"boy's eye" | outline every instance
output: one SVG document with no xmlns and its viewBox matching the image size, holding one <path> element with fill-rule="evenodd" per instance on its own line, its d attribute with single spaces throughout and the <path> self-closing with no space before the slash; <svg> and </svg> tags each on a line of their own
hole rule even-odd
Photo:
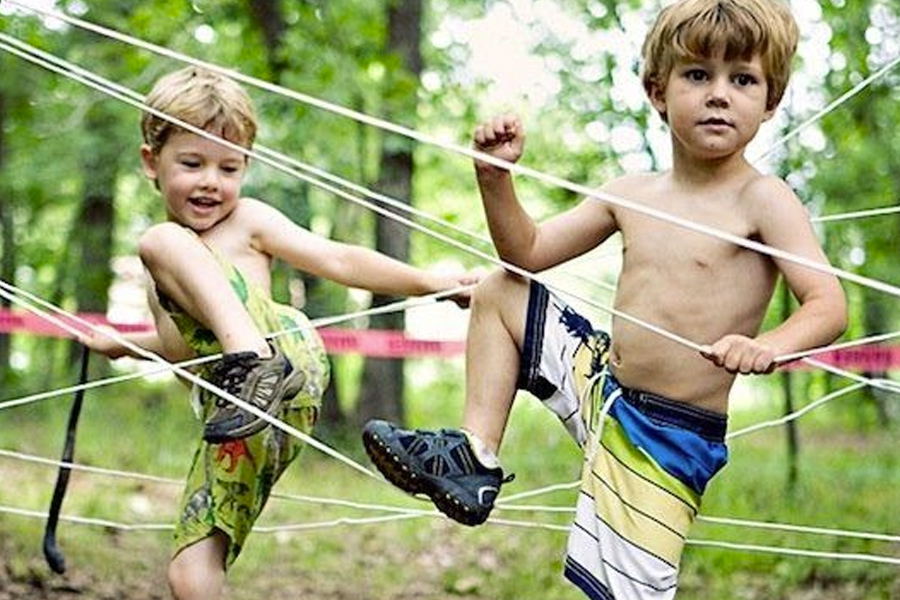
<svg viewBox="0 0 900 600">
<path fill-rule="evenodd" d="M 224 173 L 232 174 L 236 173 L 240 171 L 240 167 L 230 165 L 226 165 L 221 167 L 222 171 L 226 172 Z"/>
<path fill-rule="evenodd" d="M 734 81 L 740 86 L 746 86 L 753 85 L 758 80 L 753 75 L 747 74 L 739 74 L 734 77 Z"/>
<path fill-rule="evenodd" d="M 189 168 L 196 168 L 200 166 L 200 162 L 195 160 L 191 160 L 183 159 L 181 162 L 182 165 Z"/>
<path fill-rule="evenodd" d="M 685 77 L 690 81 L 703 81 L 707 78 L 705 70 L 694 68 L 696 69 L 690 69 L 685 73 Z"/>
</svg>

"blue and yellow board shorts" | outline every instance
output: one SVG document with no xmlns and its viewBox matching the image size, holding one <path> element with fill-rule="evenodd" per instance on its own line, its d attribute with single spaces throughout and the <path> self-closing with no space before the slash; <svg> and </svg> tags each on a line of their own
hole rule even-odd
<svg viewBox="0 0 900 600">
<path fill-rule="evenodd" d="M 709 481 L 728 461 L 724 439 L 727 427 L 727 416 L 620 385 L 608 368 L 610 337 L 538 283 L 531 285 L 518 387 L 530 391 L 555 413 L 586 452 L 575 516 L 568 543 L 564 575 L 593 600 L 669 600 L 675 597 L 680 559 L 689 529 L 699 511 L 702 495 Z"/>
<path fill-rule="evenodd" d="M 300 452 L 304 442 L 272 425 L 245 439 L 213 445 L 201 439 L 190 469 L 175 530 L 175 553 L 211 535 L 218 529 L 230 538 L 226 567 L 236 559 L 279 477 Z M 262 290 L 248 283 L 238 270 L 216 255 L 232 287 L 264 335 L 290 331 L 273 339 L 294 367 L 305 374 L 303 387 L 294 398 L 285 400 L 277 418 L 303 433 L 311 432 L 319 414 L 321 399 L 329 378 L 329 365 L 322 340 L 305 315 L 292 307 L 276 303 Z M 198 355 L 218 354 L 222 351 L 214 335 L 190 316 L 169 301 L 162 301 L 163 305 L 189 345 Z M 193 393 L 204 423 L 215 403 L 215 394 L 195 385 Z M 209 368 L 200 371 L 200 377 L 208 378 Z"/>
</svg>

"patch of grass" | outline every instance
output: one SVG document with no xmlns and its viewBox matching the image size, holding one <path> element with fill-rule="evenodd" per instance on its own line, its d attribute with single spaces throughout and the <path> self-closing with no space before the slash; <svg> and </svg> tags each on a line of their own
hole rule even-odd
<svg viewBox="0 0 900 600">
<path fill-rule="evenodd" d="M 431 516 L 377 523 L 308 528 L 315 523 L 390 515 L 367 509 L 272 498 L 259 525 L 295 524 L 296 530 L 254 534 L 229 575 L 231 598 L 266 597 L 270 600 L 294 597 L 501 600 L 539 597 L 543 600 L 571 600 L 582 596 L 561 577 L 567 533 L 534 527 L 492 526 L 468 528 Z M 800 422 L 799 479 L 788 488 L 784 431 L 775 428 L 733 441 L 729 466 L 711 483 L 702 511 L 705 515 L 897 534 L 896 507 L 900 505 L 900 456 L 896 428 L 848 427 L 834 418 L 813 416 Z M 679 600 L 831 599 L 866 600 L 900 597 L 900 575 L 896 566 L 689 546 L 684 557 Z M 181 479 L 189 465 L 199 430 L 187 404 L 186 390 L 176 382 L 143 383 L 88 393 L 76 455 L 79 462 Z M 502 453 L 504 467 L 518 476 L 503 492 L 510 494 L 578 479 L 582 456 L 556 418 L 525 393 L 514 406 Z M 89 571 L 99 580 L 153 579 L 163 583 L 170 550 L 169 532 L 128 532 L 62 523 L 59 537 L 75 572 Z M 172 522 L 178 501 L 180 487 L 74 473 L 64 512 L 128 522 Z M 275 489 L 280 493 L 422 509 L 431 507 L 308 447 Z M 900 556 L 900 545 L 754 529 L 698 522 L 690 537 L 746 544 Z M 416 427 L 458 426 L 462 408 L 460 364 L 430 365 L 431 376 L 421 378 L 408 408 L 409 424 Z M 60 453 L 68 402 L 51 402 L 16 414 L 11 426 L 0 427 L 0 446 L 55 458 Z M 6 570 L 23 578 L 51 578 L 39 553 L 44 521 L 0 514 L 0 538 Z M 0 504 L 45 511 L 55 477 L 55 469 L 0 457 Z M 496 517 L 534 524 L 567 525 L 572 515 L 497 510 Z M 322 440 L 368 467 L 357 434 Z M 570 489 L 531 499 L 528 503 L 572 507 L 576 492 Z M 734 422 L 751 423 L 778 413 L 765 406 L 735 415 Z"/>
</svg>

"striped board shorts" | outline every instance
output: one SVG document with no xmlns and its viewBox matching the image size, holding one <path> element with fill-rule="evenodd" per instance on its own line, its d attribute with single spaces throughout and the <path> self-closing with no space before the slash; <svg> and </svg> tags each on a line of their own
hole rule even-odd
<svg viewBox="0 0 900 600">
<path fill-rule="evenodd" d="M 710 479 L 728 462 L 724 439 L 727 427 L 727 416 L 620 385 L 608 368 L 610 338 L 541 285 L 532 282 L 518 386 L 531 392 L 559 417 L 576 441 L 586 450 L 575 519 L 569 537 L 564 575 L 593 600 L 669 600 L 675 596 L 680 558 L 689 529 L 700 508 L 701 497 Z"/>
</svg>

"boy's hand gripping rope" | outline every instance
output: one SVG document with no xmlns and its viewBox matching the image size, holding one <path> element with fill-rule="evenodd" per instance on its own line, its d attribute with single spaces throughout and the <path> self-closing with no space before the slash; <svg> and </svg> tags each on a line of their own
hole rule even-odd
<svg viewBox="0 0 900 600">
<path fill-rule="evenodd" d="M 88 366 L 90 350 L 87 346 L 82 346 L 82 354 L 78 387 L 75 394 L 68 421 L 64 446 L 58 475 L 52 497 L 43 539 L 43 552 L 50 568 L 56 573 L 60 574 L 64 573 L 66 568 L 64 555 L 56 540 L 56 529 L 63 500 L 66 490 L 71 469 L 70 465 L 73 458 L 77 427 L 84 395 L 84 385 L 87 380 Z"/>
</svg>

